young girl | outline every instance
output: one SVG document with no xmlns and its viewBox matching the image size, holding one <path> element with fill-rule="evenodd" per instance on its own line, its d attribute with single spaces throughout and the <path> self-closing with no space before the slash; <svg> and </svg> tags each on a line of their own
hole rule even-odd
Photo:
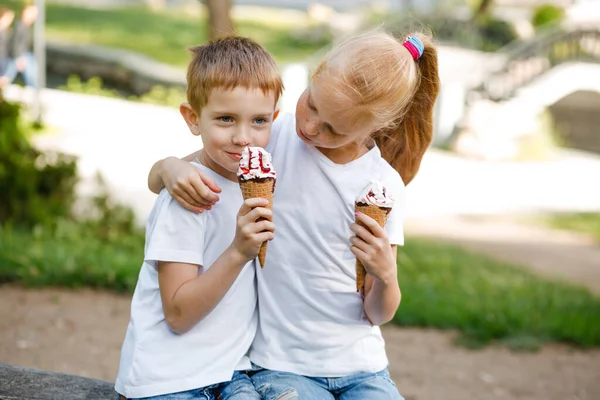
<svg viewBox="0 0 600 400">
<path fill-rule="evenodd" d="M 273 208 L 273 219 L 279 227 L 277 237 L 269 244 L 265 268 L 257 272 L 259 300 L 259 328 L 249 357 L 259 370 L 251 378 L 260 394 L 267 399 L 401 399 L 387 371 L 388 362 L 379 326 L 392 319 L 400 303 L 395 246 L 403 244 L 403 212 L 404 186 L 415 177 L 423 155 L 431 141 L 433 107 L 439 88 L 436 50 L 428 36 L 416 33 L 401 41 L 379 30 L 354 37 L 340 44 L 327 55 L 313 74 L 309 87 L 298 101 L 296 117 L 282 116 L 274 124 L 269 147 L 278 176 Z M 184 207 L 197 211 L 217 201 L 218 186 L 184 162 L 172 157 L 156 163 L 149 177 L 149 187 L 156 193 L 164 185 Z M 362 189 L 373 180 L 381 182 L 396 200 L 384 229 L 364 214 L 354 214 L 354 201 Z M 368 274 L 362 295 L 355 288 L 355 259 L 360 259 Z M 370 229 L 365 229 L 354 223 L 355 217 Z"/>
</svg>

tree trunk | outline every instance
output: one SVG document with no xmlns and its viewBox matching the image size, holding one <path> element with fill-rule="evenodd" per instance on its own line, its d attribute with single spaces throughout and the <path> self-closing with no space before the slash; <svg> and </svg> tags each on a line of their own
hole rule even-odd
<svg viewBox="0 0 600 400">
<path fill-rule="evenodd" d="M 477 8 L 474 15 L 474 20 L 477 20 L 489 14 L 489 12 L 493 3 L 493 0 L 481 0 L 478 7 Z"/>
<path fill-rule="evenodd" d="M 209 12 L 209 38 L 213 39 L 218 37 L 230 35 L 235 33 L 235 27 L 230 13 L 231 7 L 231 0 L 205 0 L 205 2 Z"/>
</svg>

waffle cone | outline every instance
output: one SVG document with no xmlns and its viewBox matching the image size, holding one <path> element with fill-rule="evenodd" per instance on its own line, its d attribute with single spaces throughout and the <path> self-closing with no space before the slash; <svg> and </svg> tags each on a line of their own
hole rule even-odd
<svg viewBox="0 0 600 400">
<path fill-rule="evenodd" d="M 275 178 L 269 178 L 265 179 L 260 179 L 240 181 L 240 186 L 244 200 L 252 198 L 265 198 L 270 202 L 265 208 L 272 209 L 275 182 Z M 264 267 L 265 261 L 266 259 L 267 243 L 266 241 L 261 244 L 258 256 L 261 268 Z"/>
<path fill-rule="evenodd" d="M 359 212 L 364 214 L 374 219 L 380 226 L 384 227 L 389 213 L 391 210 L 391 208 L 387 208 L 379 207 L 374 205 L 370 205 L 362 203 L 355 203 L 355 212 Z M 365 282 L 366 275 L 366 271 L 364 267 L 361 262 L 357 258 L 356 263 L 356 284 L 357 292 L 360 292 Z M 356 223 L 365 228 L 368 229 L 363 223 L 357 220 Z"/>
</svg>

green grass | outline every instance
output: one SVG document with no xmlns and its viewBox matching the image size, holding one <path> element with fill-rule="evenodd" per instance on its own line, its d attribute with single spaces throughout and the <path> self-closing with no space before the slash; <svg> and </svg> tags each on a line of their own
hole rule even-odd
<svg viewBox="0 0 600 400">
<path fill-rule="evenodd" d="M 501 342 L 514 349 L 534 350 L 546 341 L 561 341 L 585 347 L 600 345 L 600 300 L 582 288 L 538 277 L 518 267 L 492 260 L 484 256 L 473 254 L 454 246 L 441 244 L 426 240 L 411 239 L 399 253 L 399 275 L 403 296 L 402 303 L 394 321 L 398 325 L 454 329 L 462 332 L 459 343 L 472 347 L 482 346 L 492 342 Z M 38 228 L 32 232 L 0 227 L 0 282 L 12 282 L 34 287 L 45 286 L 90 287 L 126 292 L 134 289 L 142 260 L 144 239 L 142 231 L 125 235 L 116 230 L 99 238 L 97 232 L 108 224 L 101 224 L 91 227 L 64 221 L 56 229 Z"/>
<path fill-rule="evenodd" d="M 600 244 L 600 213 L 586 212 L 588 213 L 560 213 L 549 216 L 546 220 L 547 224 L 555 228 L 574 231 L 589 235 L 595 238 L 596 242 Z"/>
<path fill-rule="evenodd" d="M 144 237 L 142 232 L 130 235 L 99 234 L 100 230 L 69 221 L 61 221 L 54 228 L 38 227 L 32 230 L 16 229 L 0 225 L 0 284 L 13 282 L 32 287 L 57 286 L 76 288 L 87 287 L 108 289 L 120 292 L 133 291 L 143 257 Z"/>
<path fill-rule="evenodd" d="M 429 241 L 412 239 L 400 250 L 398 259 L 399 277 L 403 295 L 402 304 L 393 321 L 399 325 L 457 329 L 462 332 L 461 343 L 473 346 L 479 346 L 495 341 L 501 341 L 515 348 L 530 348 L 547 341 L 560 341 L 585 346 L 600 346 L 600 299 L 590 294 L 587 290 L 564 283 L 550 280 L 536 276 L 518 267 L 493 260 L 485 256 L 473 254 L 458 247 Z"/>
<path fill-rule="evenodd" d="M 159 61 L 177 66 L 187 66 L 188 56 L 186 48 L 207 41 L 207 21 L 205 17 L 187 15 L 180 11 L 166 11 L 156 12 L 149 9 L 140 7 L 97 10 L 73 7 L 48 3 L 46 11 L 46 26 L 48 38 L 74 43 L 91 44 L 120 48 L 144 54 Z M 278 62 L 298 61 L 310 55 L 328 43 L 324 42 L 309 44 L 294 38 L 290 31 L 291 27 L 280 23 L 272 24 L 237 19 L 236 24 L 239 34 L 253 38 L 267 48 Z"/>
</svg>

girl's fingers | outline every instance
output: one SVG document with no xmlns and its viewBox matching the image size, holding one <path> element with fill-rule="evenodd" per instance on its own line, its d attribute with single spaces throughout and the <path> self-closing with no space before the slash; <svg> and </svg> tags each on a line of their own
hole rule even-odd
<svg viewBox="0 0 600 400">
<path fill-rule="evenodd" d="M 201 212 L 202 209 L 195 205 L 193 199 L 185 192 L 179 192 L 177 193 L 173 193 L 173 197 L 181 206 L 190 211 L 195 212 Z"/>
<path fill-rule="evenodd" d="M 380 238 L 385 236 L 387 234 L 384 228 L 380 226 L 378 222 L 373 219 L 365 214 L 356 211 L 355 216 L 356 220 L 362 222 L 370 231 L 373 235 Z"/>
<path fill-rule="evenodd" d="M 205 176 L 203 172 L 199 170 L 198 175 L 195 175 L 190 181 L 190 188 L 186 189 L 193 192 L 193 196 L 199 203 L 208 205 L 213 204 L 219 200 L 219 198 L 216 194 L 212 192 L 210 187 L 207 185 L 206 181 L 210 181 L 210 186 L 214 188 L 215 186 L 218 190 L 218 187 L 211 178 Z"/>
<path fill-rule="evenodd" d="M 369 249 L 369 245 L 361 239 L 355 236 L 350 238 L 350 243 L 351 241 L 352 246 L 357 248 L 366 254 Z"/>
<path fill-rule="evenodd" d="M 177 191 L 180 195 L 186 199 L 192 206 L 199 208 L 205 208 L 210 205 L 209 203 L 200 201 L 196 193 L 191 186 L 186 186 L 184 187 L 180 187 Z"/>
<path fill-rule="evenodd" d="M 216 193 L 220 193 L 221 191 L 220 187 L 217 185 L 215 181 L 203 172 L 201 176 L 203 182 L 212 192 Z"/>
<path fill-rule="evenodd" d="M 366 253 L 357 247 L 355 246 L 351 246 L 350 251 L 355 255 L 357 259 L 361 261 L 361 262 L 367 258 L 367 257 Z"/>
<path fill-rule="evenodd" d="M 371 244 L 375 242 L 376 238 L 369 230 L 362 226 L 356 223 L 355 223 L 351 225 L 350 229 L 354 232 L 357 237 L 361 239 L 365 242 L 369 244 Z"/>
</svg>

